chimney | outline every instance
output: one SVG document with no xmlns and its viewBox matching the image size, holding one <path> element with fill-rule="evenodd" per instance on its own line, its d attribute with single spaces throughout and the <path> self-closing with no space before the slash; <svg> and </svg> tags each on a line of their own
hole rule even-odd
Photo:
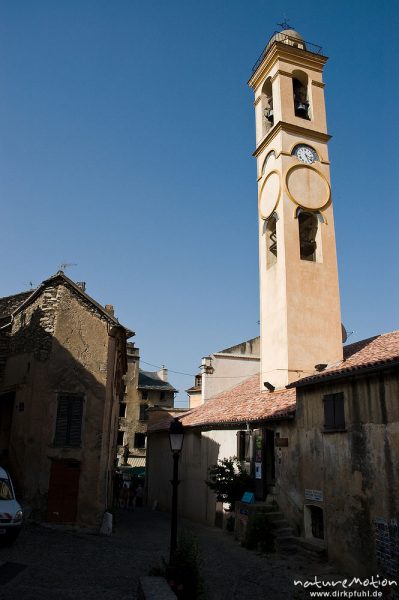
<svg viewBox="0 0 399 600">
<path fill-rule="evenodd" d="M 157 373 L 158 376 L 162 381 L 167 382 L 168 382 L 168 369 L 163 366 L 162 367 Z"/>
<path fill-rule="evenodd" d="M 105 307 L 105 311 L 110 315 L 114 317 L 114 309 L 113 305 L 109 304 L 106 304 Z"/>
<path fill-rule="evenodd" d="M 81 282 L 76 282 L 76 284 L 84 293 L 86 289 L 86 282 L 80 281 Z"/>
</svg>

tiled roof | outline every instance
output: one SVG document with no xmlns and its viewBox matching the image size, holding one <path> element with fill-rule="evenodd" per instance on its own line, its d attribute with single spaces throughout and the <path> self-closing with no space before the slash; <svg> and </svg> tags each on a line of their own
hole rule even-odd
<svg viewBox="0 0 399 600">
<path fill-rule="evenodd" d="M 20 293 L 10 296 L 0 298 L 0 318 L 3 318 L 12 314 L 29 296 L 33 294 L 35 290 L 31 290 L 24 292 Z"/>
<path fill-rule="evenodd" d="M 138 387 L 139 389 L 156 390 L 176 392 L 177 390 L 168 382 L 163 381 L 156 372 L 151 372 L 139 370 L 139 378 Z"/>
<path fill-rule="evenodd" d="M 233 388 L 219 394 L 204 404 L 192 410 L 180 419 L 184 426 L 207 426 L 251 422 L 283 418 L 291 416 L 295 412 L 296 398 L 296 391 L 292 389 L 285 389 L 272 392 L 260 392 L 259 377 L 257 373 Z"/>
<path fill-rule="evenodd" d="M 315 383 L 321 382 L 328 378 L 345 376 L 371 368 L 377 368 L 387 366 L 399 361 L 399 331 L 394 331 L 389 333 L 383 334 L 359 341 L 344 347 L 344 360 L 327 368 L 323 371 L 297 381 L 291 384 L 292 387 L 298 387 Z"/>
</svg>

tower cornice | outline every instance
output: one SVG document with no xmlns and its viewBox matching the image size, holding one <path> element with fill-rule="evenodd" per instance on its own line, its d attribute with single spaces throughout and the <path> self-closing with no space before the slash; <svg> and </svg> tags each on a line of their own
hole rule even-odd
<svg viewBox="0 0 399 600">
<path fill-rule="evenodd" d="M 327 142 L 332 138 L 329 134 L 316 131 L 290 123 L 280 121 L 273 127 L 265 138 L 258 145 L 252 155 L 257 158 L 268 144 L 281 132 L 286 132 L 294 134 L 300 137 L 304 137 L 323 142 Z"/>
<path fill-rule="evenodd" d="M 258 87 L 259 83 L 264 79 L 265 73 L 269 72 L 278 60 L 282 60 L 296 67 L 307 67 L 316 71 L 322 72 L 324 66 L 328 59 L 328 57 L 290 46 L 282 42 L 275 41 L 265 55 L 261 63 L 248 81 L 248 85 L 254 90 Z"/>
</svg>

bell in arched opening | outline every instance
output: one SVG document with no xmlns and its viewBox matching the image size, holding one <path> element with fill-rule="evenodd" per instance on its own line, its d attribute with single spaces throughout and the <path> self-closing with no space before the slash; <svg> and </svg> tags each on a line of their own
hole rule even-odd
<svg viewBox="0 0 399 600">
<path fill-rule="evenodd" d="M 293 90 L 294 108 L 295 116 L 305 119 L 309 119 L 309 103 L 307 93 L 307 79 L 305 73 L 301 78 L 293 77 Z"/>
<path fill-rule="evenodd" d="M 300 256 L 301 260 L 316 261 L 316 253 L 317 245 L 316 238 L 318 230 L 318 219 L 316 215 L 308 212 L 300 212 L 298 217 L 300 250 Z"/>
</svg>

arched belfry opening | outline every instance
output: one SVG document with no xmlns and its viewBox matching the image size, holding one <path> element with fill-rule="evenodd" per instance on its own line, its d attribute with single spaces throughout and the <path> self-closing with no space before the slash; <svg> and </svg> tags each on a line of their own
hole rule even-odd
<svg viewBox="0 0 399 600">
<path fill-rule="evenodd" d="M 271 216 L 267 220 L 265 224 L 266 240 L 266 259 L 267 269 L 273 265 L 277 262 L 278 249 L 277 238 L 277 224 L 278 216 L 274 211 Z"/>
<path fill-rule="evenodd" d="M 294 71 L 292 80 L 293 86 L 293 94 L 294 110 L 295 116 L 305 119 L 310 120 L 310 105 L 308 95 L 308 78 L 307 74 L 301 71 Z"/>
<path fill-rule="evenodd" d="M 300 254 L 300 259 L 312 262 L 321 262 L 321 238 L 319 228 L 319 219 L 317 214 L 299 209 L 297 217 L 298 219 L 299 234 Z"/>
<path fill-rule="evenodd" d="M 269 76 L 266 80 L 262 88 L 262 102 L 263 124 L 263 135 L 266 135 L 271 128 L 274 124 L 273 98 L 272 91 L 272 86 L 271 79 Z"/>
</svg>

